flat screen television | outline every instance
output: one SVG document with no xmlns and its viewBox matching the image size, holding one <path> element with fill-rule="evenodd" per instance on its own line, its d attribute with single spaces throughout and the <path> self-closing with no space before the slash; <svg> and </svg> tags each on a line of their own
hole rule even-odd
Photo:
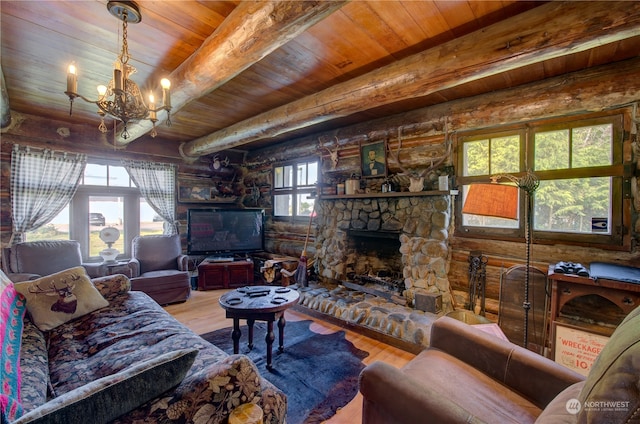
<svg viewBox="0 0 640 424">
<path fill-rule="evenodd" d="M 188 254 L 193 255 L 219 255 L 244 254 L 264 250 L 264 210 L 258 209 L 189 209 L 188 214 L 188 226 L 187 230 Z"/>
</svg>

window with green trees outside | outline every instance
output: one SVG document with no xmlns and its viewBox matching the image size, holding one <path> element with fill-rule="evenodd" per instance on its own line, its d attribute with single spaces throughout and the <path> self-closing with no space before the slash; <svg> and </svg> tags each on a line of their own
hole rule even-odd
<svg viewBox="0 0 640 424">
<path fill-rule="evenodd" d="M 459 137 L 460 144 L 458 165 L 463 204 L 470 185 L 474 183 L 489 183 L 491 176 L 499 174 L 523 175 L 529 168 L 541 181 L 532 198 L 532 229 L 533 239 L 570 242 L 621 245 L 623 237 L 622 208 L 622 190 L 624 173 L 622 148 L 623 132 L 623 117 L 619 113 L 587 119 L 558 120 L 551 122 L 511 127 L 507 130 L 468 134 Z M 487 217 L 461 213 L 457 230 L 468 236 L 501 236 L 506 239 L 524 238 L 524 192 L 520 190 L 517 220 Z M 501 183 L 509 182 L 502 179 Z"/>
</svg>

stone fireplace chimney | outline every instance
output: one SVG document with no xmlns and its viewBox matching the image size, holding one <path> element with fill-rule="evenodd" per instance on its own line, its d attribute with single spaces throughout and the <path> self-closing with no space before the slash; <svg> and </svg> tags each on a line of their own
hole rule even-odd
<svg viewBox="0 0 640 424">
<path fill-rule="evenodd" d="M 350 273 L 374 273 L 381 270 L 396 271 L 400 274 L 406 288 L 404 295 L 408 305 L 415 306 L 416 294 L 441 294 L 444 313 L 453 310 L 447 273 L 450 260 L 449 233 L 452 220 L 453 197 L 437 192 L 437 194 L 398 193 L 381 197 L 336 198 L 320 199 L 317 204 L 316 261 L 320 278 L 333 282 L 347 281 Z"/>
</svg>

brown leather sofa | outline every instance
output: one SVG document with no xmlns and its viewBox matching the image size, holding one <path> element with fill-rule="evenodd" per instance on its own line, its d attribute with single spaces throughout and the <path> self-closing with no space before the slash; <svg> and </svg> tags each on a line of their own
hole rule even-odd
<svg viewBox="0 0 640 424">
<path fill-rule="evenodd" d="M 363 424 L 420 423 L 543 423 L 547 424 L 578 423 L 640 423 L 640 308 L 635 308 L 618 327 L 600 354 L 586 378 L 550 360 L 449 317 L 442 317 L 434 323 L 431 333 L 430 347 L 419 354 L 401 369 L 379 362 L 373 363 L 363 370 L 360 377 L 360 390 L 363 395 Z"/>
<path fill-rule="evenodd" d="M 190 277 L 188 271 L 188 256 L 183 254 L 179 235 L 153 235 L 151 236 L 136 236 L 132 242 L 132 258 L 129 262 L 132 277 L 131 282 L 132 290 L 142 291 L 146 293 L 161 305 L 186 301 L 191 295 Z"/>
<path fill-rule="evenodd" d="M 18 243 L 11 247 L 2 249 L 2 266 L 5 273 L 12 281 L 17 282 L 35 279 L 77 266 L 84 266 L 89 276 L 93 278 L 104 276 L 106 272 L 102 263 L 83 263 L 80 248 L 79 242 L 74 240 L 48 240 L 46 241 L 38 241 Z"/>
</svg>

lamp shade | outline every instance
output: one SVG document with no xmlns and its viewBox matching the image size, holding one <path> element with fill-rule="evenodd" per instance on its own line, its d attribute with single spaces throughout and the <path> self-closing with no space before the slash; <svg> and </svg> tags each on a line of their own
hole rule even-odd
<svg viewBox="0 0 640 424">
<path fill-rule="evenodd" d="M 469 214 L 510 219 L 516 220 L 518 217 L 518 187 L 512 185 L 498 184 L 472 184 L 470 185 L 462 211 L 465 214 Z"/>
</svg>

